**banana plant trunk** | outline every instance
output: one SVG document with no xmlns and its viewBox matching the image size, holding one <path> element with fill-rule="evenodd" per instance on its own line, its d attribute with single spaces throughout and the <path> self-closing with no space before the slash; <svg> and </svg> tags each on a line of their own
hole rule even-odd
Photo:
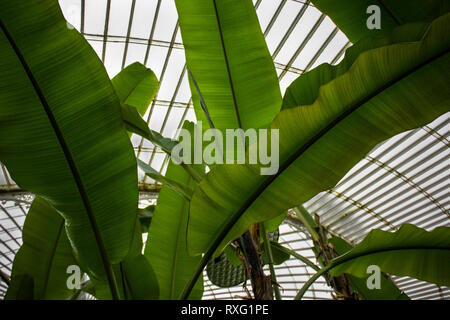
<svg viewBox="0 0 450 320">
<path fill-rule="evenodd" d="M 326 231 L 320 223 L 319 218 L 316 214 L 315 216 L 317 227 L 317 239 L 312 241 L 318 253 L 318 257 L 322 256 L 323 265 L 326 266 L 330 263 L 330 261 L 338 256 L 331 243 L 329 243 Z M 327 273 L 327 279 L 330 285 L 335 291 L 336 295 L 333 295 L 335 299 L 340 300 L 359 300 L 358 293 L 354 292 L 345 274 L 343 274 L 337 277 L 334 277 Z"/>
<path fill-rule="evenodd" d="M 264 274 L 259 245 L 259 231 L 258 224 L 252 225 L 252 234 L 250 231 L 246 231 L 241 237 L 242 250 L 244 254 L 244 264 L 246 269 L 246 273 L 250 280 L 254 297 L 257 300 L 273 300 L 273 290 L 271 276 Z"/>
</svg>

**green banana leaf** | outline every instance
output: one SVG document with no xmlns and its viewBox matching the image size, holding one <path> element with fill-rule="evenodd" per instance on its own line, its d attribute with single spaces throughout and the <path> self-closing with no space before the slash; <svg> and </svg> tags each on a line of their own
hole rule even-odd
<svg viewBox="0 0 450 320">
<path fill-rule="evenodd" d="M 404 293 L 389 279 L 383 274 L 381 274 L 380 281 L 380 289 L 369 289 L 367 285 L 367 280 L 369 276 L 366 272 L 363 277 L 357 277 L 350 274 L 346 274 L 348 280 L 352 288 L 357 292 L 358 292 L 362 299 L 367 300 L 406 300 L 410 298 Z M 340 256 L 345 254 L 353 249 L 351 245 L 341 238 L 337 237 L 334 237 L 328 240 L 333 246 L 337 254 Z"/>
<path fill-rule="evenodd" d="M 143 247 L 142 228 L 137 218 L 134 231 L 133 242 L 128 255 L 122 262 L 113 266 L 114 273 L 118 281 L 118 285 L 121 299 L 128 300 L 154 300 L 158 299 L 160 290 L 158 280 L 152 267 L 146 258 L 142 254 Z M 112 297 L 108 285 L 105 281 L 100 281 L 93 279 L 91 285 L 83 288 L 89 293 L 98 299 L 105 300 L 110 300 Z"/>
<path fill-rule="evenodd" d="M 116 278 L 120 280 L 118 286 L 120 294 L 120 298 L 123 300 L 157 300 L 159 296 L 159 285 L 155 274 L 147 259 L 142 255 L 134 255 L 131 257 L 127 257 L 121 264 L 113 266 L 114 271 Z M 107 283 L 93 280 L 90 286 L 82 287 L 82 291 L 90 294 L 100 300 L 111 300 L 112 298 Z"/>
<path fill-rule="evenodd" d="M 138 113 L 143 117 L 146 112 L 148 107 L 156 94 L 159 85 L 157 77 L 151 69 L 147 68 L 142 64 L 138 62 L 135 62 L 124 69 L 115 76 L 111 81 L 121 102 L 137 109 Z"/>
<path fill-rule="evenodd" d="M 419 41 L 423 36 L 427 30 L 430 24 L 422 22 L 420 23 L 412 23 L 395 28 L 389 36 L 383 37 L 367 37 L 360 40 L 351 47 L 346 50 L 344 59 L 337 65 L 332 65 L 325 63 L 320 65 L 314 69 L 302 75 L 292 82 L 287 89 L 283 98 L 283 102 L 282 109 L 311 104 L 317 99 L 319 93 L 320 87 L 348 71 L 360 54 L 368 50 L 378 48 L 392 44 Z"/>
<path fill-rule="evenodd" d="M 121 103 L 121 110 L 124 123 L 126 129 L 143 137 L 158 146 L 169 155 L 172 149 L 178 142 L 164 137 L 156 131 L 150 129 L 147 122 L 142 119 L 155 95 L 158 88 L 158 81 L 153 71 L 140 63 L 135 62 L 124 69 L 112 79 L 112 83 L 117 93 Z"/>
<path fill-rule="evenodd" d="M 283 213 L 273 218 L 266 221 L 264 221 L 264 225 L 266 232 L 273 232 L 278 231 L 279 226 L 280 226 L 286 217 L 287 215 L 287 211 L 284 211 Z"/>
<path fill-rule="evenodd" d="M 155 300 L 159 298 L 159 285 L 158 280 L 154 271 L 150 264 L 144 255 L 138 254 L 124 260 L 123 264 L 123 272 L 126 289 L 128 293 L 128 299 L 139 300 Z"/>
<path fill-rule="evenodd" d="M 174 146 L 178 144 L 178 141 L 168 138 L 164 137 L 159 133 L 149 128 L 148 123 L 144 121 L 136 108 L 123 103 L 121 103 L 121 112 L 125 128 L 130 132 L 135 133 L 139 135 L 148 140 L 154 144 L 158 146 L 165 152 L 170 155 L 172 150 Z"/>
<path fill-rule="evenodd" d="M 179 299 L 181 292 L 185 285 L 191 278 L 193 272 L 197 267 L 200 261 L 200 257 L 191 257 L 188 253 L 186 243 L 186 234 L 189 210 L 189 201 L 164 183 L 160 192 L 155 210 L 149 230 L 147 241 L 144 254 L 152 266 L 158 278 L 160 289 L 160 299 Z M 170 179 L 186 186 L 193 188 L 196 184 L 193 179 L 182 166 L 170 162 L 167 169 L 166 178 Z M 203 292 L 203 280 L 201 277 L 197 282 L 195 288 L 189 298 L 192 299 L 201 299 Z M 193 128 L 193 123 L 186 121 L 182 127 L 192 132 Z M 200 165 L 194 165 L 194 169 L 200 171 L 205 169 Z"/>
<path fill-rule="evenodd" d="M 342 0 L 338 1 L 332 0 L 312 0 L 311 2 L 320 10 L 331 18 L 341 31 L 345 33 L 351 42 L 355 42 L 366 36 L 386 36 L 397 26 L 408 23 L 422 21 L 430 21 L 449 11 L 450 6 L 447 0 L 361 0 Z M 368 6 L 375 5 L 380 8 L 381 29 L 369 29 L 366 22 L 372 13 L 367 13 Z"/>
<path fill-rule="evenodd" d="M 138 216 L 141 226 L 142 233 L 147 233 L 151 223 L 151 219 L 152 219 L 154 213 L 155 205 L 150 205 L 143 209 L 138 209 Z"/>
<path fill-rule="evenodd" d="M 53 1 L 32 2 L 23 0 L 0 3 L 0 137 L 0 161 L 6 165 L 12 177 L 22 188 L 46 199 L 66 220 L 65 227 L 77 260 L 90 277 L 108 279 L 111 287 L 115 286 L 110 264 L 119 262 L 127 256 L 131 241 L 138 199 L 136 165 L 133 149 L 122 123 L 119 101 L 103 66 L 93 49 L 77 31 L 68 29 L 57 2 Z"/>
<path fill-rule="evenodd" d="M 322 269 L 307 281 L 295 298 L 300 300 L 308 288 L 321 274 L 328 272 L 335 276 L 345 273 L 364 278 L 367 274 L 367 266 L 376 265 L 384 272 L 400 276 L 407 276 L 445 286 L 450 286 L 450 270 L 448 266 L 450 262 L 450 227 L 438 227 L 429 232 L 410 224 L 403 224 L 397 232 L 388 232 L 376 229 L 371 231 L 360 244 L 345 254 L 331 261 L 329 265 Z"/>
<path fill-rule="evenodd" d="M 293 209 L 293 210 L 295 214 L 294 219 L 302 224 L 306 229 L 310 236 L 312 240 L 318 242 L 320 239 L 319 234 L 320 230 L 319 226 L 316 221 L 312 214 L 308 211 L 307 211 L 303 205 L 300 205 L 294 208 Z M 312 248 L 313 252 L 316 249 L 314 245 Z M 315 252 L 316 255 L 319 252 Z"/>
<path fill-rule="evenodd" d="M 34 300 L 34 281 L 33 277 L 27 274 L 23 274 L 16 276 L 15 280 L 11 283 L 5 296 L 5 300 Z"/>
<path fill-rule="evenodd" d="M 122 276 L 122 285 L 125 289 L 124 291 L 126 299 L 141 300 L 155 300 L 159 298 L 160 290 L 158 280 L 155 272 L 146 257 L 142 254 L 143 250 L 143 240 L 141 231 L 142 227 L 138 219 L 136 219 L 136 226 L 135 226 L 133 243 L 129 254 L 119 266 Z"/>
<path fill-rule="evenodd" d="M 279 265 L 290 259 L 290 254 L 285 251 L 282 250 L 282 247 L 278 242 L 274 241 L 270 241 L 271 249 L 272 253 L 273 263 L 275 265 Z M 268 256 L 265 251 L 264 246 L 263 249 L 262 261 L 264 265 L 269 263 L 269 259 Z"/>
<path fill-rule="evenodd" d="M 150 129 L 147 122 L 144 121 L 139 113 L 137 108 L 122 102 L 121 105 L 121 110 L 123 122 L 126 129 L 130 132 L 135 133 L 150 141 L 155 145 L 160 147 L 165 152 L 177 161 L 182 162 L 177 156 L 172 156 L 172 150 L 179 142 L 179 141 L 164 137 L 156 131 Z M 155 180 L 162 182 L 161 180 L 165 180 L 164 176 L 143 162 L 139 160 L 139 164 L 144 171 Z M 182 163 L 181 165 L 191 174 L 196 181 L 200 181 L 203 177 L 199 173 L 192 168 L 190 164 Z"/>
<path fill-rule="evenodd" d="M 73 297 L 74 291 L 67 288 L 66 282 L 69 276 L 66 270 L 69 265 L 78 265 L 73 256 L 71 247 L 63 227 L 64 221 L 54 208 L 49 205 L 44 199 L 36 197 L 28 213 L 24 227 L 23 237 L 24 243 L 16 255 L 14 260 L 11 283 L 6 296 L 7 299 L 22 299 L 27 294 L 25 289 L 32 283 L 34 292 L 28 299 L 55 299 L 59 300 Z M 157 299 L 159 295 L 159 289 L 156 277 L 146 258 L 141 254 L 142 246 L 141 225 L 137 223 L 132 246 L 128 255 L 121 264 L 113 266 L 121 298 L 134 299 Z M 112 299 L 108 282 L 93 279 L 88 287 L 84 286 L 81 291 L 87 292 L 99 299 Z M 122 288 L 126 287 L 126 291 Z"/>
<path fill-rule="evenodd" d="M 242 264 L 242 261 L 240 257 L 240 253 L 238 249 L 233 245 L 230 244 L 225 248 L 224 253 L 226 255 L 228 262 L 235 266 L 238 266 Z"/>
<path fill-rule="evenodd" d="M 121 103 L 121 111 L 124 125 L 127 131 L 138 134 L 142 136 L 150 135 L 150 131 L 147 121 L 146 123 L 135 107 L 128 105 L 124 103 Z"/>
<path fill-rule="evenodd" d="M 184 197 L 189 201 L 191 199 L 193 191 L 187 186 L 182 184 L 175 180 L 163 175 L 144 162 L 138 159 L 138 165 L 141 170 L 148 176 L 153 179 L 169 187 Z"/>
<path fill-rule="evenodd" d="M 241 128 L 245 130 L 249 128 L 264 128 L 268 126 L 281 107 L 281 94 L 274 65 L 267 47 L 251 0 L 234 0 L 230 1 L 220 0 L 209 1 L 197 0 L 176 0 L 180 28 L 188 67 L 200 88 L 215 128 L 219 130 Z M 191 80 L 190 83 L 191 91 L 197 120 L 205 122 L 204 129 L 208 122 L 200 104 L 199 97 Z"/>
<path fill-rule="evenodd" d="M 332 264 L 337 266 L 330 270 L 330 273 L 336 276 L 344 272 L 360 277 L 367 275 L 366 270 L 369 265 L 378 265 L 383 272 L 400 276 L 408 276 L 440 285 L 446 286 L 450 286 L 450 268 L 448 268 L 450 261 L 450 227 L 439 227 L 430 232 L 424 230 L 410 224 L 404 224 L 398 231 L 393 233 L 380 230 L 372 230 L 361 243 L 343 256 L 336 259 Z"/>
<path fill-rule="evenodd" d="M 31 206 L 26 217 L 22 235 L 23 243 L 15 256 L 12 270 L 11 285 L 8 291 L 7 297 L 11 299 L 14 295 L 12 293 L 14 284 L 23 275 L 27 275 L 32 277 L 34 282 L 34 292 L 33 297 L 38 300 L 49 299 L 67 299 L 72 293 L 73 290 L 67 288 L 66 282 L 68 277 L 67 268 L 72 265 L 78 265 L 73 255 L 71 246 L 64 229 L 64 221 L 60 214 L 42 198 L 36 197 Z"/>
<path fill-rule="evenodd" d="M 159 147 L 176 161 L 181 163 L 181 164 L 191 175 L 195 181 L 200 181 L 204 174 L 200 174 L 194 169 L 193 169 L 191 164 L 185 163 L 176 155 L 172 155 L 172 150 L 179 142 L 179 141 L 164 137 L 159 133 L 153 130 L 149 129 L 148 125 L 141 117 L 137 111 L 137 109 L 131 106 L 125 104 L 121 104 L 121 110 L 125 128 L 129 131 L 137 134 L 148 140 Z M 138 163 L 142 170 L 148 175 L 154 179 L 163 183 L 163 180 L 167 180 L 159 172 L 150 167 L 150 166 L 139 160 Z"/>
<path fill-rule="evenodd" d="M 446 84 L 450 82 L 450 73 L 441 71 L 450 69 L 450 56 L 448 52 L 450 44 L 450 15 L 445 15 L 433 22 L 421 41 L 391 45 L 364 52 L 358 58 L 348 72 L 321 87 L 319 96 L 313 104 L 286 109 L 279 113 L 269 128 L 279 130 L 279 171 L 273 176 L 260 175 L 260 165 L 218 165 L 197 186 L 192 197 L 188 235 L 189 250 L 194 254 L 206 253 L 202 261 L 204 266 L 214 253 L 219 254 L 226 244 L 240 235 L 253 223 L 268 220 L 275 217 L 279 212 L 303 203 L 318 193 L 332 187 L 367 153 L 378 143 L 398 133 L 427 124 L 449 110 L 450 94 Z"/>
</svg>

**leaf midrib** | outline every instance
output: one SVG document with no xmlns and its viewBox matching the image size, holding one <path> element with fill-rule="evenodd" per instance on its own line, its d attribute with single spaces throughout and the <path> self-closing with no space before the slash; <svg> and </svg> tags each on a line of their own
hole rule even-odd
<svg viewBox="0 0 450 320">
<path fill-rule="evenodd" d="M 63 227 L 65 222 L 63 218 L 61 218 L 61 222 L 59 226 L 54 244 L 50 253 L 49 259 L 48 266 L 46 269 L 46 273 L 44 277 L 44 282 L 42 292 L 42 299 L 46 299 L 47 287 L 48 289 L 49 278 L 51 271 L 53 267 L 53 263 L 56 252 L 60 239 L 62 232 Z"/>
<path fill-rule="evenodd" d="M 380 4 L 385 10 L 392 18 L 394 21 L 398 26 L 402 25 L 402 22 L 400 20 L 389 7 L 385 4 L 383 0 L 377 0 Z"/>
<path fill-rule="evenodd" d="M 222 49 L 226 66 L 228 78 L 231 90 L 233 100 L 233 104 L 235 111 L 238 123 L 238 128 L 242 128 L 242 125 L 239 113 L 235 91 L 229 64 L 228 57 L 223 36 L 222 28 L 218 11 L 217 7 L 216 0 L 213 0 L 214 7 L 216 19 L 218 25 L 221 44 Z"/>
<path fill-rule="evenodd" d="M 112 293 L 113 297 L 118 298 L 117 290 L 113 289 L 115 282 L 112 273 L 112 267 L 107 256 L 101 235 L 95 219 L 87 193 L 82 182 L 81 177 L 60 128 L 59 127 L 50 107 L 41 89 L 25 59 L 3 22 L 0 19 L 0 27 L 8 40 L 23 68 L 37 95 L 42 105 L 59 143 L 71 172 L 87 213 L 98 247 L 108 280 Z"/>
<path fill-rule="evenodd" d="M 177 267 L 178 253 L 179 247 L 182 228 L 182 223 L 184 219 L 186 203 L 188 202 L 187 200 L 183 198 L 183 203 L 182 207 L 180 211 L 180 218 L 179 220 L 177 234 L 175 246 L 175 252 L 173 260 L 172 271 L 171 284 L 170 299 L 174 299 L 176 271 Z M 191 177 L 189 176 L 187 183 L 188 186 L 191 180 Z"/>
<path fill-rule="evenodd" d="M 126 125 L 134 129 L 136 133 L 144 137 L 148 136 L 148 133 L 143 130 L 132 123 L 131 122 L 124 119 L 122 119 L 125 125 Z"/>
</svg>

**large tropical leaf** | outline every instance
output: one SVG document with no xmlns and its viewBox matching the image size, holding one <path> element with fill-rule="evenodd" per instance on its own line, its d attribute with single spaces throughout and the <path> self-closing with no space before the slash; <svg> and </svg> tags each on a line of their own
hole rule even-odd
<svg viewBox="0 0 450 320">
<path fill-rule="evenodd" d="M 450 56 L 448 52 L 450 43 L 450 15 L 446 15 L 433 22 L 421 41 L 390 45 L 362 53 L 347 72 L 321 87 L 319 96 L 313 104 L 286 109 L 279 113 L 269 128 L 279 130 L 279 171 L 273 176 L 261 176 L 259 165 L 221 165 L 214 168 L 197 186 L 192 199 L 188 238 L 189 250 L 194 253 L 206 252 L 203 263 L 215 252 L 219 253 L 221 248 L 244 232 L 250 224 L 274 218 L 281 212 L 304 202 L 316 194 L 335 185 L 344 174 L 378 143 L 398 133 L 427 124 L 450 109 L 450 92 L 446 86 L 450 81 L 450 74 L 442 71 L 450 68 Z"/>
<path fill-rule="evenodd" d="M 153 71 L 137 61 L 124 69 L 115 76 L 112 80 L 113 85 L 121 102 L 130 106 L 135 107 L 141 116 L 145 114 L 149 105 L 153 99 L 158 89 L 158 80 Z"/>
<path fill-rule="evenodd" d="M 139 253 L 139 254 L 128 257 L 122 264 L 123 268 L 123 275 L 128 297 L 128 299 L 139 300 L 155 300 L 159 298 L 159 290 L 160 290 L 158 281 L 156 274 L 145 256 Z"/>
<path fill-rule="evenodd" d="M 159 298 L 160 290 L 158 280 L 155 272 L 146 258 L 142 253 L 143 249 L 143 240 L 141 230 L 142 228 L 138 218 L 136 221 L 133 242 L 128 255 L 116 268 L 116 271 L 119 267 L 122 281 L 122 287 L 124 291 L 124 295 L 126 299 L 141 300 L 154 300 Z"/>
<path fill-rule="evenodd" d="M 316 100 L 319 94 L 320 87 L 348 71 L 360 54 L 368 50 L 397 43 L 419 41 L 428 29 L 430 23 L 420 22 L 405 25 L 395 28 L 389 36 L 383 37 L 367 37 L 362 39 L 346 50 L 344 59 L 337 65 L 331 65 L 327 63 L 321 64 L 316 68 L 304 74 L 293 81 L 287 89 L 283 98 L 282 109 L 311 104 Z"/>
<path fill-rule="evenodd" d="M 160 299 L 179 299 L 181 292 L 186 284 L 191 278 L 200 261 L 200 257 L 190 257 L 187 251 L 186 240 L 186 236 L 189 211 L 189 201 L 169 186 L 164 184 L 160 192 L 152 219 L 144 254 L 147 258 L 155 271 L 160 285 Z M 166 178 L 170 179 L 186 186 L 193 188 L 196 184 L 192 177 L 188 174 L 182 166 L 170 162 L 167 169 Z M 200 299 L 203 293 L 203 279 L 199 279 L 195 288 L 189 298 L 194 299 Z M 193 130 L 193 123 L 187 122 L 182 127 L 191 131 Z M 202 170 L 200 164 L 193 167 L 198 170 Z"/>
<path fill-rule="evenodd" d="M 404 224 L 398 231 L 393 233 L 380 230 L 372 230 L 361 243 L 349 252 L 333 261 L 331 265 L 336 265 L 330 271 L 331 274 L 338 275 L 345 272 L 360 277 L 367 276 L 367 267 L 370 265 L 378 265 L 383 272 L 400 276 L 408 276 L 440 285 L 446 286 L 450 286 L 450 268 L 448 268 L 450 261 L 450 227 L 439 227 L 430 232 L 424 230 L 410 224 Z"/>
<path fill-rule="evenodd" d="M 27 274 L 23 274 L 16 276 L 15 280 L 11 283 L 5 296 L 5 300 L 34 300 L 34 281 L 33 277 Z"/>
<path fill-rule="evenodd" d="M 173 148 L 178 142 L 169 138 L 164 137 L 156 131 L 150 129 L 148 123 L 144 121 L 136 108 L 127 104 L 121 103 L 121 111 L 124 124 L 125 128 L 129 131 L 137 134 L 145 138 L 154 144 L 158 146 L 165 152 L 170 155 Z"/>
<path fill-rule="evenodd" d="M 113 265 L 113 269 L 118 282 L 118 286 L 121 298 L 127 300 L 154 300 L 159 298 L 159 285 L 154 271 L 146 258 L 142 254 L 143 245 L 142 238 L 142 228 L 138 218 L 136 221 L 132 245 L 126 258 L 119 264 Z M 87 292 L 99 299 L 108 300 L 112 298 L 108 285 L 105 281 L 92 280 L 90 284 L 84 288 Z"/>
<path fill-rule="evenodd" d="M 91 277 L 108 278 L 113 288 L 114 282 L 111 270 L 111 263 L 118 263 L 127 255 L 131 242 L 138 199 L 136 165 L 133 149 L 122 124 L 119 101 L 103 66 L 94 51 L 80 34 L 75 30 L 68 29 L 57 2 L 53 1 L 34 2 L 20 0 L 1 3 L 0 8 L 0 75 L 0 161 L 6 165 L 14 180 L 23 188 L 43 197 L 60 212 L 66 221 L 65 227 L 77 260 Z"/>
<path fill-rule="evenodd" d="M 33 298 L 38 300 L 45 299 L 67 299 L 73 291 L 67 288 L 66 282 L 69 275 L 66 270 L 69 266 L 78 264 L 73 255 L 71 246 L 64 229 L 64 221 L 60 214 L 42 198 L 36 197 L 31 206 L 26 217 L 22 235 L 23 243 L 15 256 L 12 270 L 11 285 L 8 294 L 8 298 L 16 298 L 12 291 L 14 291 L 15 282 L 20 281 L 20 276 L 27 275 L 33 278 L 34 286 L 34 291 Z"/>
<path fill-rule="evenodd" d="M 283 251 L 282 247 L 278 242 L 274 241 L 270 241 L 271 251 L 274 266 L 275 265 L 279 265 L 290 259 L 290 254 L 285 251 Z M 262 261 L 264 265 L 269 263 L 270 260 L 265 248 L 263 248 L 263 250 Z"/>
<path fill-rule="evenodd" d="M 142 233 L 147 233 L 154 213 L 155 205 L 150 205 L 143 209 L 138 209 L 138 216 L 141 226 Z"/>
<path fill-rule="evenodd" d="M 189 201 L 191 199 L 193 191 L 187 186 L 182 184 L 175 180 L 169 178 L 163 175 L 158 171 L 153 168 L 142 161 L 138 159 L 138 165 L 141 170 L 148 176 L 153 179 L 169 187 L 175 191 L 179 194 L 183 196 Z"/>
<path fill-rule="evenodd" d="M 251 0 L 214 0 L 210 1 L 196 0 L 175 0 L 178 13 L 181 33 L 185 50 L 187 65 L 200 88 L 215 128 L 220 130 L 236 128 L 246 129 L 267 127 L 281 107 L 281 95 L 274 66 L 259 25 L 258 19 Z M 191 89 L 197 120 L 202 120 L 207 128 L 207 120 L 201 107 L 197 92 L 191 82 Z"/>
<path fill-rule="evenodd" d="M 281 214 L 269 220 L 265 221 L 264 220 L 264 225 L 266 232 L 273 232 L 277 231 L 278 233 L 278 229 L 279 227 L 285 219 L 287 215 L 288 212 L 286 211 Z M 279 232 L 278 235 L 279 237 Z"/>
<path fill-rule="evenodd" d="M 37 197 L 34 201 L 28 213 L 24 227 L 23 237 L 24 243 L 15 256 L 11 281 L 6 297 L 8 299 L 66 299 L 74 292 L 68 289 L 66 282 L 69 276 L 66 271 L 69 265 L 78 265 L 73 256 L 71 247 L 63 228 L 65 220 L 44 199 Z M 145 257 L 141 254 L 142 246 L 141 227 L 139 222 L 136 226 L 133 245 L 128 255 L 121 264 L 112 266 L 117 280 L 121 298 L 132 299 L 157 299 L 159 295 L 158 283 L 155 275 Z M 112 297 L 107 281 L 92 280 L 90 288 L 82 289 L 99 299 L 111 299 Z M 33 292 L 30 296 L 28 288 L 32 282 Z"/>
<path fill-rule="evenodd" d="M 367 285 L 367 280 L 369 276 L 366 272 L 362 277 L 357 277 L 347 273 L 347 278 L 352 288 L 357 292 L 358 292 L 362 299 L 369 300 L 405 300 L 410 298 L 404 293 L 389 279 L 383 274 L 380 275 L 380 289 L 369 289 Z M 328 240 L 333 246 L 336 253 L 340 256 L 345 254 L 353 249 L 351 245 L 341 238 L 337 237 L 334 237 Z M 367 265 L 366 268 L 367 271 Z"/>
<path fill-rule="evenodd" d="M 147 122 L 142 119 L 157 91 L 158 87 L 158 81 L 153 71 L 140 63 L 135 62 L 124 69 L 112 79 L 112 83 L 118 95 L 121 105 L 121 111 L 124 124 L 126 129 L 143 137 L 159 147 L 169 155 L 172 149 L 178 142 L 168 138 L 163 137 L 160 133 L 150 129 Z"/>
<path fill-rule="evenodd" d="M 130 65 L 113 78 L 112 82 L 120 100 L 122 117 L 125 128 L 130 132 L 135 133 L 148 140 L 171 156 L 172 150 L 179 142 L 165 137 L 156 131 L 150 129 L 147 122 L 142 119 L 148 108 L 149 104 L 156 94 L 158 85 L 158 81 L 152 70 L 147 68 L 141 64 L 136 62 Z M 159 182 L 159 178 L 165 179 L 161 174 L 140 161 L 140 164 L 144 171 L 148 171 L 148 175 Z M 197 181 L 201 180 L 201 176 L 188 164 L 182 162 L 182 165 L 193 177 Z"/>
<path fill-rule="evenodd" d="M 311 2 L 320 10 L 329 16 L 338 27 L 346 34 L 350 41 L 355 42 L 364 37 L 369 36 L 387 36 L 396 27 L 403 24 L 420 21 L 430 21 L 439 16 L 447 12 L 450 8 L 449 2 L 446 0 L 363 0 L 343 0 L 339 1 L 331 0 L 312 0 Z M 380 8 L 380 16 L 381 22 L 380 29 L 369 29 L 367 26 L 367 20 L 371 14 L 367 12 L 368 6 L 375 5 Z"/>
<path fill-rule="evenodd" d="M 408 276 L 440 285 L 450 286 L 450 270 L 448 266 L 450 262 L 450 227 L 438 227 L 429 232 L 410 224 L 404 224 L 399 230 L 393 233 L 380 230 L 372 230 L 360 244 L 345 254 L 331 261 L 329 265 L 322 269 L 307 281 L 295 298 L 300 299 L 312 283 L 324 272 L 329 272 L 335 276 L 346 273 L 359 277 L 367 277 L 367 266 L 376 265 L 384 272 L 400 276 Z"/>
</svg>

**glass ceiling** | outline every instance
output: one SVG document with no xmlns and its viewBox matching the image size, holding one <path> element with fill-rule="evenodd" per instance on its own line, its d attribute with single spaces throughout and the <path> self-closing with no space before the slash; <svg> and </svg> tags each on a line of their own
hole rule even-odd
<svg viewBox="0 0 450 320">
<path fill-rule="evenodd" d="M 374 227 L 393 232 L 403 223 L 411 223 L 428 230 L 442 225 L 450 226 L 450 141 L 450 112 L 426 126 L 400 134 L 378 145 L 348 173 L 333 189 L 320 193 L 304 204 L 305 208 L 318 215 L 329 231 L 356 244 Z M 159 90 L 145 117 L 151 128 L 167 137 L 176 138 L 184 120 L 195 121 L 186 70 L 184 54 L 174 1 L 169 0 L 58 0 L 66 18 L 89 42 L 103 62 L 111 78 L 132 62 L 139 61 L 154 71 L 160 82 Z M 343 58 L 345 51 L 351 44 L 332 22 L 308 1 L 294 0 L 254 0 L 259 20 L 277 71 L 283 94 L 289 84 L 300 75 L 324 62 L 336 64 Z M 18 188 L 1 163 L 0 178 L 0 270 L 9 275 L 15 253 L 21 244 L 21 228 L 33 196 Z M 305 281 L 313 274 L 313 270 L 292 259 L 276 268 L 283 298 L 292 299 Z M 292 212 L 280 229 L 280 242 L 306 256 L 314 259 L 310 240 Z M 450 288 L 442 287 L 405 277 L 394 277 L 395 282 L 413 299 L 450 299 Z M 133 134 L 132 140 L 136 155 L 164 174 L 169 158 L 149 141 Z M 228 289 L 214 287 L 206 278 L 204 299 L 227 299 L 246 296 L 241 286 Z M 140 172 L 141 206 L 155 201 L 160 185 Z M 304 296 L 311 299 L 330 299 L 331 291 L 324 282 L 317 281 Z M 7 289 L 0 283 L 0 298 Z"/>
</svg>

